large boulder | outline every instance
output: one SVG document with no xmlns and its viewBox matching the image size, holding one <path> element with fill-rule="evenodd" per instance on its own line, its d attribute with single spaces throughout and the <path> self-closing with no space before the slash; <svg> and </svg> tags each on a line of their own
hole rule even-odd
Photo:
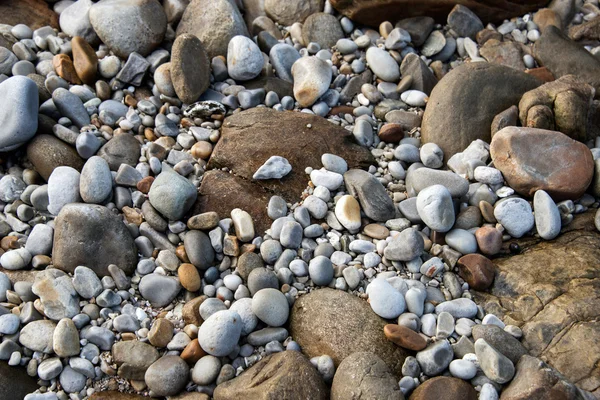
<svg viewBox="0 0 600 400">
<path fill-rule="evenodd" d="M 336 366 L 358 349 L 372 353 L 381 358 L 396 377 L 400 377 L 403 363 L 409 352 L 394 344 L 385 337 L 383 328 L 388 322 L 376 315 L 367 302 L 346 292 L 327 288 L 314 291 L 297 299 L 292 309 L 290 317 L 290 333 L 309 357 L 313 357 L 326 354 L 332 357 Z"/>
<path fill-rule="evenodd" d="M 89 19 L 95 31 L 100 38 L 114 53 L 123 58 L 127 58 L 131 53 L 135 52 L 145 56 L 157 47 L 163 40 L 167 27 L 167 20 L 164 9 L 157 0 L 101 0 L 89 9 Z"/>
<path fill-rule="evenodd" d="M 195 36 L 202 42 L 210 58 L 220 55 L 226 56 L 229 42 L 232 37 L 239 35 L 249 36 L 246 25 L 241 15 L 234 2 L 226 0 L 192 0 L 186 9 L 178 26 L 176 32 L 177 36 L 187 33 Z"/>
<path fill-rule="evenodd" d="M 490 153 L 495 167 L 501 171 L 507 183 L 519 193 L 532 198 L 537 190 L 544 190 L 557 201 L 568 199 L 575 200 L 582 196 L 592 181 L 594 170 L 594 163 L 592 154 L 586 145 L 570 138 L 561 132 L 551 131 L 533 128 L 513 127 L 506 127 L 495 134 L 490 147 Z"/>
<path fill-rule="evenodd" d="M 58 15 L 48 6 L 48 2 L 41 0 L 4 0 L 0 2 L 0 24 L 5 24 L 13 26 L 19 24 L 24 24 L 28 26 L 32 29 L 37 29 L 41 27 L 49 25 L 55 28 L 59 27 Z"/>
<path fill-rule="evenodd" d="M 488 63 L 470 63 L 464 64 L 447 74 L 434 88 L 429 98 L 422 122 L 422 139 L 424 143 L 432 142 L 438 144 L 444 152 L 444 157 L 446 161 L 453 155 L 463 151 L 476 139 L 481 139 L 489 143 L 491 139 L 491 124 L 496 115 L 513 105 L 517 105 L 524 93 L 541 85 L 541 81 L 530 75 L 509 67 Z"/>
<path fill-rule="evenodd" d="M 494 282 L 488 293 L 474 292 L 477 303 L 482 305 L 487 312 L 499 316 L 506 323 L 520 326 L 523 332 L 522 343 L 531 355 L 545 361 L 582 389 L 600 394 L 598 355 L 600 351 L 600 343 L 597 339 L 600 334 L 600 271 L 597 267 L 600 263 L 600 235 L 594 225 L 594 212 L 588 212 L 576 216 L 572 223 L 563 228 L 562 234 L 552 242 L 533 237 L 515 240 L 521 249 L 521 254 L 495 259 L 496 275 Z M 510 254 L 507 242 L 503 250 L 503 254 Z M 514 381 L 519 381 L 519 367 Z M 522 399 L 531 397 L 514 397 Z"/>
<path fill-rule="evenodd" d="M 55 267 L 71 273 L 80 265 L 88 267 L 101 277 L 110 275 L 107 268 L 111 264 L 115 264 L 129 275 L 133 272 L 137 263 L 137 250 L 132 237 L 122 220 L 107 208 L 99 205 L 83 204 L 74 203 L 64 206 L 55 220 L 55 225 L 53 251 L 53 263 Z"/>
<path fill-rule="evenodd" d="M 281 399 L 292 400 L 301 400 L 305 399 L 324 400 L 328 399 L 328 391 L 322 378 L 307 358 L 299 352 L 293 351 L 285 351 L 267 356 L 237 377 L 218 386 L 214 392 L 214 400 L 227 400 L 239 398 L 246 400 L 277 400 Z"/>
<path fill-rule="evenodd" d="M 254 217 L 257 230 L 261 232 L 272 223 L 266 216 L 266 207 L 271 196 L 278 195 L 290 202 L 296 202 L 307 185 L 308 177 L 305 173 L 305 167 L 311 167 L 317 169 L 322 166 L 321 157 L 323 153 L 334 153 L 347 161 L 349 168 L 367 168 L 373 161 L 373 157 L 367 149 L 356 144 L 353 135 L 346 130 L 320 117 L 302 113 L 280 112 L 265 108 L 257 108 L 232 115 L 225 120 L 221 133 L 221 139 L 215 147 L 207 167 L 215 171 L 205 174 L 200 190 L 200 196 L 193 214 L 209 211 L 216 211 L 222 219 L 228 217 L 233 208 L 240 208 L 251 213 Z M 264 162 L 274 154 L 286 158 L 292 166 L 292 171 L 282 179 L 256 181 L 252 179 L 253 175 Z M 231 174 L 216 171 L 225 167 L 230 170 Z"/>
<path fill-rule="evenodd" d="M 456 4 L 461 4 L 469 8 L 474 12 L 485 22 L 493 21 L 498 22 L 517 16 L 521 16 L 529 12 L 534 11 L 546 5 L 549 0 L 500 0 L 491 2 L 483 0 L 331 0 L 331 4 L 340 12 L 354 21 L 371 26 L 377 26 L 384 21 L 390 21 L 395 22 L 403 18 L 422 16 L 434 17 L 441 23 L 445 23 L 449 13 Z"/>
<path fill-rule="evenodd" d="M 539 64 L 549 69 L 556 78 L 571 74 L 576 76 L 581 80 L 591 85 L 598 91 L 600 88 L 600 60 L 590 53 L 581 45 L 571 40 L 557 27 L 550 25 L 544 29 L 542 34 L 533 47 L 533 55 Z"/>
</svg>

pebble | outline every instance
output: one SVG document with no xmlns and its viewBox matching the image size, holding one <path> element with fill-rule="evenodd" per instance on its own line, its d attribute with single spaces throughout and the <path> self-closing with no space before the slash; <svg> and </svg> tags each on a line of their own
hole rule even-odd
<svg viewBox="0 0 600 400">
<path fill-rule="evenodd" d="M 400 292 L 399 292 L 385 280 L 381 278 L 377 278 L 370 283 L 367 287 L 366 293 L 369 295 L 369 302 L 374 312 L 383 318 L 390 319 L 396 318 L 406 310 L 406 303 L 404 298 Z"/>
<path fill-rule="evenodd" d="M 392 239 L 384 250 L 384 255 L 388 260 L 397 261 L 410 261 L 422 254 L 424 247 L 424 242 L 423 238 L 416 230 L 410 229 L 406 229 L 394 237 Z"/>
<path fill-rule="evenodd" d="M 326 286 L 330 283 L 334 276 L 334 271 L 331 260 L 326 257 L 322 256 L 318 256 L 310 260 L 308 271 L 309 271 L 309 275 L 314 284 L 318 286 Z"/>
<path fill-rule="evenodd" d="M 273 327 L 278 327 L 284 325 L 287 321 L 289 313 L 289 306 L 286 297 L 277 289 L 266 288 L 258 291 L 252 298 L 252 311 L 260 320 Z"/>
<path fill-rule="evenodd" d="M 258 76 L 262 69 L 264 61 L 262 54 L 258 46 L 249 38 L 245 36 L 239 35 L 233 37 L 229 42 L 227 54 L 227 62 L 228 72 L 231 78 L 243 81 L 252 79 Z"/>
<path fill-rule="evenodd" d="M 37 320 L 29 323 L 21 329 L 19 337 L 19 342 L 24 346 L 32 350 L 50 354 L 53 352 L 53 334 L 56 327 L 56 323 L 49 320 Z"/>
<path fill-rule="evenodd" d="M 447 312 L 455 318 L 474 318 L 477 314 L 477 307 L 475 303 L 471 300 L 466 298 L 460 298 L 438 304 L 435 308 L 435 312 L 438 314 L 442 312 Z"/>
<path fill-rule="evenodd" d="M 301 107 L 307 107 L 311 106 L 328 90 L 331 83 L 332 75 L 331 67 L 324 61 L 317 57 L 312 56 L 299 58 L 291 68 L 294 84 L 293 88 L 294 96 L 299 103 Z"/>
<path fill-rule="evenodd" d="M 156 395 L 161 396 L 172 396 L 180 393 L 185 387 L 189 380 L 189 367 L 183 359 L 175 355 L 167 355 L 160 358 L 155 362 L 146 370 L 144 380 L 149 389 Z"/>
<path fill-rule="evenodd" d="M 511 236 L 515 238 L 520 238 L 532 229 L 535 223 L 531 207 L 526 200 L 519 198 L 509 198 L 497 203 L 494 209 L 494 216 L 502 225 Z"/>
<path fill-rule="evenodd" d="M 513 377 L 515 373 L 515 368 L 513 363 L 506 357 L 485 341 L 485 339 L 480 338 L 475 343 L 475 350 L 480 367 L 488 378 L 496 383 L 503 384 L 509 382 Z"/>
<path fill-rule="evenodd" d="M 454 354 L 450 343 L 444 339 L 431 344 L 423 350 L 416 353 L 416 358 L 424 374 L 428 376 L 437 376 L 447 368 L 453 359 Z"/>
<path fill-rule="evenodd" d="M 139 289 L 142 296 L 149 301 L 156 307 L 162 307 L 170 303 L 178 294 L 181 288 L 180 284 L 176 279 L 157 274 L 158 273 L 151 273 L 153 274 L 146 275 L 140 280 Z"/>
<path fill-rule="evenodd" d="M 192 381 L 198 385 L 203 386 L 209 385 L 215 381 L 221 369 L 221 364 L 220 360 L 216 357 L 209 355 L 207 355 L 198 360 L 194 366 L 191 377 Z"/>
<path fill-rule="evenodd" d="M 559 210 L 552 198 L 544 190 L 539 190 L 535 192 L 533 203 L 535 212 L 534 216 L 536 229 L 541 238 L 547 240 L 551 240 L 555 238 L 559 235 L 561 228 L 561 218 Z"/>
<path fill-rule="evenodd" d="M 253 179 L 260 180 L 276 179 L 280 179 L 287 175 L 292 171 L 292 167 L 288 160 L 280 156 L 272 156 L 253 174 Z"/>
<path fill-rule="evenodd" d="M 287 44 L 278 42 L 270 49 L 269 54 L 271 63 L 276 72 L 277 76 L 281 79 L 293 83 L 292 68 L 294 64 L 301 56 L 295 48 Z"/>
<path fill-rule="evenodd" d="M 18 316 L 13 314 L 6 314 L 0 316 L 0 334 L 7 335 L 11 335 L 15 334 L 18 330 L 20 325 L 20 321 Z"/>
<path fill-rule="evenodd" d="M 443 165 L 443 161 L 444 155 L 442 150 L 439 146 L 434 143 L 427 143 L 420 147 L 420 157 L 421 161 L 426 167 L 431 168 L 441 168 Z M 402 177 L 397 179 L 403 179 Z"/>
<path fill-rule="evenodd" d="M 420 335 L 413 330 L 404 326 L 400 325 L 389 324 L 384 326 L 384 333 L 387 339 L 400 346 L 408 350 L 419 351 L 423 350 L 427 345 L 427 341 Z"/>
<path fill-rule="evenodd" d="M 335 215 L 338 221 L 347 229 L 352 232 L 356 231 L 360 228 L 361 224 L 360 209 L 360 205 L 354 197 L 349 195 L 345 195 L 338 200 L 335 207 Z"/>
<path fill-rule="evenodd" d="M 417 206 L 418 214 L 425 224 L 433 230 L 440 232 L 446 232 L 450 230 L 454 224 L 455 218 L 454 208 L 450 192 L 443 185 L 433 185 L 422 190 L 417 197 Z"/>
<path fill-rule="evenodd" d="M 317 187 L 322 186 L 326 188 L 331 191 L 337 190 L 342 184 L 344 180 L 342 175 L 338 173 L 325 170 L 313 170 L 310 175 L 311 180 Z"/>
<path fill-rule="evenodd" d="M 53 334 L 53 349 L 56 354 L 61 357 L 69 357 L 78 355 L 80 351 L 79 333 L 75 324 L 71 319 L 65 318 L 59 321 Z"/>
<path fill-rule="evenodd" d="M 463 254 L 468 254 L 477 252 L 477 241 L 475 235 L 468 231 L 463 229 L 454 229 L 446 233 L 444 239 L 449 246 Z"/>
<path fill-rule="evenodd" d="M 395 82 L 399 80 L 400 74 L 400 69 L 398 64 L 389 53 L 382 49 L 375 47 L 370 47 L 366 53 L 366 59 L 372 71 L 381 79 L 388 82 Z"/>
<path fill-rule="evenodd" d="M 461 359 L 457 359 L 452 361 L 449 365 L 449 370 L 452 375 L 458 378 L 465 380 L 469 380 L 475 377 L 477 373 L 477 368 L 473 362 L 466 360 Z"/>
<path fill-rule="evenodd" d="M 239 340 L 243 326 L 241 318 L 237 312 L 229 310 L 223 310 L 215 313 L 208 318 L 200 327 L 198 334 L 199 343 L 204 351 L 211 355 L 218 357 L 222 357 L 228 355 L 233 351 Z"/>
<path fill-rule="evenodd" d="M 0 122 L 3 127 L 0 137 L 0 151 L 4 152 L 12 150 L 20 146 L 32 138 L 35 134 L 38 128 L 38 115 L 39 99 L 37 86 L 31 79 L 20 76 L 14 76 L 0 83 L 0 118 Z M 0 50 L 0 73 L 10 73 L 8 71 L 2 72 L 4 66 L 8 64 L 12 64 L 17 61 L 15 56 L 3 46 Z M 13 57 L 15 62 L 10 63 Z"/>
<path fill-rule="evenodd" d="M 85 163 L 80 176 L 80 194 L 83 201 L 90 203 L 99 204 L 109 196 L 112 192 L 112 177 L 108 163 L 102 158 L 97 156 L 93 156 Z"/>
</svg>

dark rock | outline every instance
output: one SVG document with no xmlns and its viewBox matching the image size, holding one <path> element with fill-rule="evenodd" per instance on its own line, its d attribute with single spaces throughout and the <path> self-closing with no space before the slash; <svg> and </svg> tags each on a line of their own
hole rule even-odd
<svg viewBox="0 0 600 400">
<path fill-rule="evenodd" d="M 214 251 L 209 236 L 203 232 L 196 230 L 191 230 L 186 235 L 184 239 L 184 243 L 186 254 L 190 260 L 191 263 L 201 270 L 206 270 L 211 266 L 214 260 Z"/>
<path fill-rule="evenodd" d="M 539 86 L 542 82 L 532 76 L 508 67 L 487 63 L 469 63 L 464 64 L 448 73 L 436 86 L 431 94 L 423 117 L 422 128 L 422 139 L 424 143 L 432 142 L 438 144 L 444 152 L 445 161 L 455 154 L 464 150 L 473 141 L 479 138 L 490 143 L 491 135 L 491 123 L 497 114 L 518 103 L 524 93 Z"/>
<path fill-rule="evenodd" d="M 435 24 L 435 20 L 428 16 L 419 16 L 417 17 L 406 18 L 399 21 L 395 26 L 404 29 L 410 33 L 412 42 L 415 46 L 419 47 L 423 45 L 429 36 L 433 29 Z"/>
<path fill-rule="evenodd" d="M 39 388 L 35 378 L 30 377 L 27 373 L 25 368 L 21 367 L 9 366 L 7 362 L 3 361 L 0 361 L 0 398 L 5 399 L 22 399 L 29 393 L 33 392 Z"/>
<path fill-rule="evenodd" d="M 548 68 L 556 78 L 571 74 L 576 76 L 581 80 L 593 86 L 597 91 L 600 90 L 600 60 L 593 55 L 580 45 L 572 41 L 555 26 L 548 26 L 536 42 L 533 48 L 533 55 L 538 63 L 543 66 Z"/>
<path fill-rule="evenodd" d="M 340 96 L 340 103 L 345 104 L 351 102 L 354 96 L 361 93 L 361 88 L 363 84 L 370 83 L 372 82 L 372 77 L 373 75 L 369 68 L 365 71 L 357 76 L 351 78 L 341 91 Z"/>
<path fill-rule="evenodd" d="M 328 399 L 328 391 L 322 378 L 307 358 L 299 352 L 293 351 L 285 351 L 267 356 L 235 378 L 217 386 L 214 392 L 214 400 L 228 400 L 238 398 L 250 400 L 277 400 L 281 399 L 292 400 L 302 400 L 306 399 L 323 400 Z"/>
<path fill-rule="evenodd" d="M 305 20 L 302 29 L 302 39 L 307 46 L 310 42 L 315 42 L 319 44 L 322 49 L 328 49 L 334 46 L 338 40 L 344 37 L 344 33 L 338 20 L 332 15 L 320 12 L 311 15 Z"/>
<path fill-rule="evenodd" d="M 362 211 L 370 218 L 376 221 L 386 221 L 395 217 L 395 209 L 394 204 L 391 198 L 388 194 L 384 186 L 371 174 L 365 171 L 356 169 L 352 169 L 344 174 L 344 180 L 349 193 L 353 196 L 358 197 Z"/>
<path fill-rule="evenodd" d="M 55 221 L 53 252 L 53 262 L 55 267 L 72 273 L 77 266 L 82 265 L 92 269 L 99 276 L 109 276 L 108 266 L 113 263 L 130 275 L 134 271 L 137 261 L 137 251 L 132 237 L 120 217 L 111 212 L 108 208 L 98 205 L 78 204 L 74 203 L 64 206 Z"/>
<path fill-rule="evenodd" d="M 389 341 L 383 333 L 383 327 L 388 323 L 376 315 L 366 301 L 345 292 L 326 288 L 312 292 L 297 299 L 292 309 L 290 317 L 290 333 L 301 347 L 304 353 L 310 357 L 326 354 L 332 357 L 336 366 L 358 349 L 372 353 L 381 358 L 396 376 L 401 376 L 401 370 L 405 359 L 410 353 Z"/>
<path fill-rule="evenodd" d="M 400 69 L 402 77 L 410 76 L 412 79 L 411 89 L 418 90 L 423 92 L 429 95 L 438 81 L 437 80 L 429 68 L 421 58 L 417 54 L 409 53 L 403 60 Z"/>
<path fill-rule="evenodd" d="M 473 40 L 478 32 L 484 28 L 483 24 L 477 15 L 468 8 L 458 3 L 451 11 L 448 16 L 447 22 L 454 32 L 455 32 L 461 37 L 469 37 Z"/>
<path fill-rule="evenodd" d="M 177 37 L 172 48 L 170 76 L 177 96 L 185 103 L 191 103 L 197 100 L 200 96 L 210 86 L 210 62 L 207 52 L 199 39 L 192 35 L 188 34 L 182 34 Z"/>
<path fill-rule="evenodd" d="M 243 83 L 246 89 L 264 89 L 265 93 L 267 93 L 270 91 L 276 92 L 280 99 L 286 96 L 293 97 L 293 84 L 282 79 L 274 77 L 260 77 Z"/>
<path fill-rule="evenodd" d="M 377 1 L 362 0 L 332 0 L 331 4 L 341 13 L 354 21 L 371 26 L 377 26 L 384 21 L 395 21 L 401 18 L 415 17 L 426 15 L 434 18 L 440 23 L 445 22 L 448 14 L 456 4 L 461 4 L 469 8 L 485 22 L 501 22 L 512 17 L 521 16 L 531 11 L 535 11 L 547 4 L 548 0 L 526 0 L 522 1 L 510 0 L 500 0 L 492 2 L 481 0 L 384 0 Z"/>
<path fill-rule="evenodd" d="M 112 171 L 117 171 L 122 163 L 135 167 L 139 159 L 141 145 L 139 141 L 129 134 L 124 133 L 116 135 L 103 146 L 100 149 L 97 154 L 108 162 L 109 166 Z"/>
<path fill-rule="evenodd" d="M 35 170 L 47 181 L 54 169 L 60 166 L 69 166 L 79 171 L 83 168 L 84 162 L 75 149 L 64 142 L 53 136 L 43 134 L 35 136 L 33 140 L 27 145 L 27 154 L 28 158 L 34 166 Z"/>
</svg>

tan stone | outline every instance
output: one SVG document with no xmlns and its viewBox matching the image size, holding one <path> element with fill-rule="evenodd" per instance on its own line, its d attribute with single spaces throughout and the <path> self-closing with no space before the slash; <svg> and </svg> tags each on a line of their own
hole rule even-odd
<svg viewBox="0 0 600 400">
<path fill-rule="evenodd" d="M 390 232 L 385 226 L 377 224 L 367 224 L 363 229 L 364 234 L 365 234 L 375 239 L 377 239 L 381 240 L 385 239 L 389 236 Z"/>
<path fill-rule="evenodd" d="M 77 73 L 74 66 L 73 62 L 69 56 L 65 54 L 57 54 L 52 58 L 54 68 L 56 72 L 60 77 L 73 84 L 81 84 L 82 82 Z"/>
<path fill-rule="evenodd" d="M 193 264 L 185 263 L 180 265 L 177 271 L 180 282 L 183 287 L 187 290 L 191 292 L 195 292 L 199 290 L 201 285 L 201 279 L 197 269 Z"/>
<path fill-rule="evenodd" d="M 185 303 L 182 310 L 182 316 L 186 324 L 193 324 L 199 327 L 203 323 L 203 319 L 201 317 L 199 311 L 200 304 L 209 297 L 202 295 L 191 300 Z"/>
<path fill-rule="evenodd" d="M 562 23 L 560 17 L 554 10 L 548 8 L 544 8 L 537 11 L 534 15 L 533 22 L 537 25 L 540 32 L 543 32 L 547 26 L 551 25 L 557 27 L 558 29 L 562 29 Z"/>
<path fill-rule="evenodd" d="M 158 348 L 164 348 L 169 343 L 173 336 L 174 330 L 174 326 L 170 321 L 165 318 L 160 318 L 155 320 L 148 334 L 148 338 L 150 343 L 154 346 Z"/>
<path fill-rule="evenodd" d="M 198 360 L 207 354 L 201 347 L 197 338 L 191 341 L 185 348 L 182 352 L 180 356 L 183 360 L 185 360 L 188 364 L 193 366 Z"/>
<path fill-rule="evenodd" d="M 409 398 L 409 400 L 432 400 L 436 399 L 451 400 L 477 400 L 477 393 L 471 384 L 460 379 L 450 377 L 442 376 L 430 379 L 424 382 L 416 388 Z"/>
<path fill-rule="evenodd" d="M 388 123 L 383 125 L 379 131 L 378 135 L 381 140 L 385 142 L 392 143 L 398 142 L 404 138 L 404 131 L 401 124 L 395 123 Z"/>
<path fill-rule="evenodd" d="M 483 226 L 475 231 L 475 235 L 478 245 L 480 251 L 485 255 L 492 256 L 500 252 L 503 243 L 502 238 L 502 234 L 499 230 L 494 227 L 487 226 Z"/>
</svg>

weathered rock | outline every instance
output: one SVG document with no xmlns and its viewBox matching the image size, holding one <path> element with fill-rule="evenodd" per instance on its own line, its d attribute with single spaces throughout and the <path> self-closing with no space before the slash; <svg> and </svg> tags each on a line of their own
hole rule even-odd
<svg viewBox="0 0 600 400">
<path fill-rule="evenodd" d="M 181 34 L 176 38 L 172 48 L 170 75 L 174 89 L 180 99 L 185 103 L 191 103 L 197 100 L 206 90 L 210 84 L 210 61 L 207 53 L 204 47 L 198 38 L 190 34 Z"/>
<path fill-rule="evenodd" d="M 494 135 L 490 148 L 490 153 L 495 167 L 501 171 L 507 183 L 521 195 L 532 197 L 537 190 L 545 190 L 555 201 L 580 198 L 591 183 L 594 169 L 592 155 L 587 146 L 570 138 L 563 133 L 532 128 L 506 127 Z"/>
<path fill-rule="evenodd" d="M 501 400 L 549 399 L 582 400 L 585 398 L 576 386 L 567 380 L 564 376 L 541 360 L 528 355 L 524 355 L 516 366 L 516 374 L 512 381 L 502 390 Z"/>
<path fill-rule="evenodd" d="M 431 94 L 423 117 L 422 128 L 422 139 L 424 143 L 432 142 L 438 144 L 442 148 L 446 162 L 452 155 L 462 151 L 470 145 L 473 140 L 480 139 L 490 143 L 491 137 L 491 123 L 497 114 L 518 103 L 524 93 L 539 86 L 542 82 L 527 74 L 508 67 L 487 63 L 467 63 L 451 71 L 436 85 Z"/>
<path fill-rule="evenodd" d="M 594 266 L 600 262 L 600 235 L 593 224 L 594 212 L 588 212 L 575 217 L 574 221 L 563 229 L 563 234 L 553 241 L 543 241 L 538 238 L 521 239 L 516 241 L 521 247 L 521 254 L 494 260 L 498 271 L 496 279 L 490 290 L 490 294 L 475 292 L 475 299 L 486 311 L 502 318 L 505 323 L 519 325 L 523 332 L 522 343 L 532 356 L 542 358 L 582 389 L 596 393 L 600 387 L 596 378 L 600 372 L 597 363 L 597 356 L 600 346 L 594 338 L 600 333 L 600 324 L 597 319 L 600 302 L 600 273 Z M 524 381 L 531 382 L 528 378 L 520 381 L 519 387 L 524 388 Z M 528 397 L 509 397 L 519 399 Z"/>
<path fill-rule="evenodd" d="M 58 16 L 53 10 L 49 8 L 48 3 L 42 0 L 4 0 L 0 5 L 0 24 L 5 24 L 13 26 L 19 24 L 24 24 L 28 26 L 32 29 L 37 29 L 48 25 L 58 29 Z"/>
<path fill-rule="evenodd" d="M 492 39 L 485 42 L 485 44 L 481 47 L 480 52 L 481 57 L 485 58 L 489 62 L 513 68 L 522 71 L 525 69 L 521 47 L 516 42 L 508 41 L 500 41 Z"/>
<path fill-rule="evenodd" d="M 63 272 L 56 269 L 48 269 L 36 276 L 32 289 L 33 293 L 40 297 L 44 310 L 44 314 L 49 318 L 56 321 L 66 318 L 71 318 L 79 313 L 79 296 L 74 288 L 70 277 Z"/>
<path fill-rule="evenodd" d="M 329 14 L 321 12 L 316 12 L 318 13 L 311 14 L 304 22 L 302 29 L 302 38 L 305 44 L 316 42 L 323 48 L 330 48 L 334 46 L 338 40 L 344 37 L 344 33 L 337 18 Z"/>
<path fill-rule="evenodd" d="M 287 201 L 297 201 L 297 197 L 306 188 L 308 178 L 304 171 L 307 166 L 317 169 L 322 166 L 321 155 L 335 149 L 335 153 L 346 160 L 350 168 L 366 168 L 373 159 L 366 149 L 355 144 L 352 134 L 320 117 L 306 115 L 301 113 L 282 113 L 265 108 L 250 110 L 233 115 L 225 120 L 221 134 L 222 138 L 214 148 L 208 167 L 215 170 L 205 173 L 201 187 L 199 199 L 193 210 L 193 215 L 207 211 L 216 211 L 221 218 L 227 218 L 233 208 L 240 208 L 250 213 L 254 219 L 256 231 L 261 232 L 268 228 L 272 222 L 267 215 L 267 205 L 272 195 L 279 195 Z M 292 171 L 281 180 L 251 181 L 252 177 L 265 160 L 274 154 L 286 158 L 292 166 Z M 216 170 L 224 167 L 228 168 L 234 173 L 230 174 Z M 306 128 L 309 123 L 313 128 Z"/>
<path fill-rule="evenodd" d="M 38 114 L 39 98 L 36 84 L 30 79 L 20 76 L 14 76 L 6 80 L 0 84 L 0 123 L 3 127 L 0 136 L 0 151 L 4 152 L 16 149 L 32 138 L 35 135 L 38 128 Z"/>
<path fill-rule="evenodd" d="M 600 61 L 593 55 L 580 45 L 572 41 L 555 26 L 547 26 L 542 33 L 542 34 L 533 47 L 533 55 L 539 64 L 549 69 L 557 79 L 565 75 L 575 75 L 580 79 L 594 87 L 598 91 L 600 88 Z"/>
<path fill-rule="evenodd" d="M 429 400 L 433 399 L 456 400 L 477 400 L 477 393 L 469 383 L 460 379 L 443 376 L 435 377 L 426 381 L 417 387 L 408 400 Z"/>
<path fill-rule="evenodd" d="M 143 380 L 146 371 L 159 357 L 158 351 L 151 345 L 138 341 L 124 341 L 115 343 L 111 350 L 112 354 L 113 360 L 119 367 L 118 371 L 118 375 L 125 379 Z"/>
<path fill-rule="evenodd" d="M 394 374 L 400 375 L 405 357 L 409 355 L 407 351 L 395 345 L 386 338 L 383 332 L 383 327 L 388 323 L 373 312 L 367 302 L 345 292 L 329 289 L 321 289 L 300 297 L 293 306 L 290 318 L 290 333 L 300 345 L 304 353 L 311 357 L 327 354 L 332 357 L 336 365 L 340 364 L 344 359 L 359 349 L 375 354 L 383 360 Z M 343 336 L 337 333 L 344 332 Z"/>
<path fill-rule="evenodd" d="M 78 265 L 85 265 L 101 277 L 109 275 L 108 268 L 109 264 L 115 264 L 128 274 L 132 273 L 136 266 L 137 260 L 137 251 L 131 235 L 120 218 L 104 206 L 85 204 L 70 204 L 63 207 L 55 221 L 55 226 L 53 250 L 53 262 L 55 267 L 72 273 Z"/>
<path fill-rule="evenodd" d="M 397 380 L 388 367 L 378 356 L 368 352 L 356 352 L 344 359 L 338 367 L 333 380 L 331 391 L 331 400 L 362 399 L 378 399 L 403 400 L 404 396 L 400 390 Z"/>
<path fill-rule="evenodd" d="M 498 22 L 516 16 L 520 16 L 545 6 L 548 2 L 544 0 L 530 0 L 524 1 L 504 0 L 491 3 L 481 0 L 433 0 L 423 1 L 401 0 L 384 0 L 380 1 L 356 0 L 351 1 L 339 0 L 332 0 L 331 4 L 341 13 L 354 21 L 371 26 L 377 26 L 384 21 L 395 21 L 402 18 L 415 17 L 424 15 L 433 17 L 440 22 L 445 22 L 448 14 L 456 4 L 461 4 L 469 8 L 485 22 L 494 21 Z"/>
<path fill-rule="evenodd" d="M 572 75 L 566 75 L 554 81 L 547 83 L 535 89 L 524 94 L 519 104 L 519 117 L 522 126 L 560 131 L 573 139 L 583 142 L 587 141 L 588 124 L 591 123 L 589 114 L 592 108 L 592 101 L 594 97 L 594 88 Z M 541 108 L 548 111 L 550 118 L 550 126 L 545 128 L 543 122 L 536 118 L 536 111 Z"/>
<path fill-rule="evenodd" d="M 309 15 L 319 12 L 323 10 L 323 0 L 301 0 L 287 1 L 283 2 L 278 0 L 264 0 L 264 8 L 267 15 L 277 22 L 285 26 L 291 26 L 294 22 L 298 22 L 302 23 Z"/>
<path fill-rule="evenodd" d="M 249 36 L 248 31 L 243 19 L 235 4 L 227 0 L 193 0 L 186 9 L 177 28 L 177 36 L 181 35 L 185 33 L 191 34 L 197 37 L 203 44 L 211 59 L 218 55 L 222 55 L 226 56 L 228 44 L 231 38 L 238 35 Z"/>
<path fill-rule="evenodd" d="M 300 400 L 309 398 L 319 400 L 324 400 L 328 399 L 327 389 L 320 375 L 307 358 L 299 352 L 293 351 L 286 351 L 269 355 L 237 377 L 220 385 L 214 391 L 214 400 L 227 400 L 235 398 L 242 398 L 250 400 L 274 400 L 279 399 Z"/>
</svg>

